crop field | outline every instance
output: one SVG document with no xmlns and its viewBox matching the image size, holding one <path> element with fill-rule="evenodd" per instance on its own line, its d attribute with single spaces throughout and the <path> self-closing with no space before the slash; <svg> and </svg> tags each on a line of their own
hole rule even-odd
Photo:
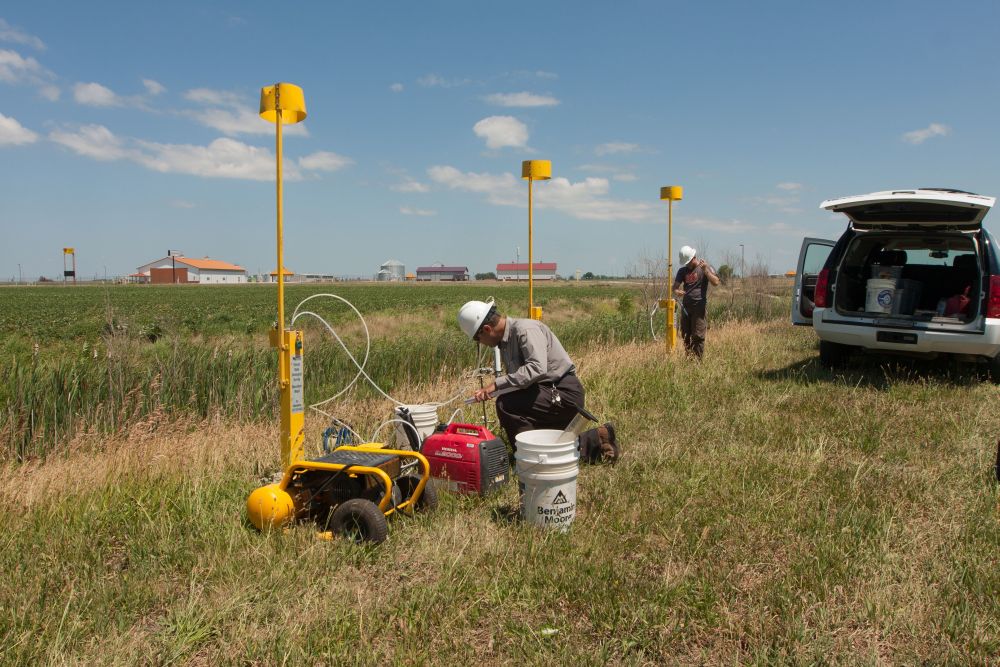
<svg viewBox="0 0 1000 667">
<path fill-rule="evenodd" d="M 706 358 L 700 363 L 666 351 L 649 333 L 649 285 L 622 283 L 542 286 L 536 297 L 579 368 L 590 410 L 616 425 L 624 453 L 618 466 L 584 466 L 578 480 L 578 514 L 568 534 L 543 533 L 518 522 L 516 484 L 489 498 L 444 495 L 436 512 L 391 520 L 389 540 L 377 547 L 318 540 L 310 525 L 260 535 L 244 519 L 245 497 L 278 469 L 275 362 L 265 336 L 274 319 L 274 288 L 37 287 L 2 290 L 0 305 L 0 511 L 5 518 L 0 551 L 0 664 L 538 664 L 990 664 L 1000 655 L 1000 495 L 993 468 L 1000 428 L 999 388 L 970 366 L 865 357 L 834 373 L 819 366 L 813 331 L 788 325 L 788 281 L 763 281 L 712 292 Z M 347 298 L 363 312 L 372 338 L 368 372 L 390 395 L 410 403 L 471 394 L 477 350 L 460 335 L 453 317 L 462 301 L 494 294 L 502 308 L 517 316 L 527 302 L 525 285 L 338 285 L 289 289 L 288 312 L 310 293 L 329 291 Z M 352 380 L 351 363 L 319 323 L 305 317 L 307 402 L 324 399 Z M 367 434 L 391 415 L 392 403 L 360 385 L 326 408 Z M 364 331 L 347 308 L 325 302 L 315 309 L 329 319 L 354 354 L 364 354 Z M 324 419 L 307 415 L 308 450 L 316 453 Z M 466 407 L 460 419 L 476 422 L 482 412 Z"/>
</svg>

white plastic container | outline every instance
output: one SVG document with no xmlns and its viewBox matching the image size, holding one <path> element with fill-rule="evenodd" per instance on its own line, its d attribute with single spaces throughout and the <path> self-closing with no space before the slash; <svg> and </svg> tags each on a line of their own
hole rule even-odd
<svg viewBox="0 0 1000 667">
<path fill-rule="evenodd" d="M 547 529 L 565 531 L 570 527 L 576 512 L 576 483 L 579 472 L 579 462 L 578 439 L 574 436 L 563 436 L 562 431 L 553 429 L 542 429 L 523 432 L 516 437 L 516 471 L 519 481 L 522 517 L 525 522 Z"/>
<path fill-rule="evenodd" d="M 439 422 L 436 406 L 431 404 L 417 404 L 400 406 L 408 409 L 416 427 L 421 443 L 434 432 Z M 409 442 L 406 432 L 410 428 L 402 424 L 396 423 L 396 434 L 397 448 L 410 449 Z M 400 408 L 396 407 L 395 418 L 400 418 Z"/>
<path fill-rule="evenodd" d="M 873 279 L 869 279 L 866 284 L 866 302 L 865 311 L 869 312 L 890 314 L 893 309 L 893 304 L 896 297 L 896 280 Z"/>
</svg>

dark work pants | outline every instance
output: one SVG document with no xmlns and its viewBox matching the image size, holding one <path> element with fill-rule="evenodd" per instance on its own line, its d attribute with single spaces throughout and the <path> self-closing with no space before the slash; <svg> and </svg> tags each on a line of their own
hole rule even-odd
<svg viewBox="0 0 1000 667">
<path fill-rule="evenodd" d="M 496 400 L 496 410 L 501 425 L 507 435 L 512 449 L 516 449 L 516 436 L 525 431 L 539 429 L 565 429 L 576 414 L 578 407 L 584 407 L 585 393 L 583 386 L 575 375 L 567 375 L 559 381 L 556 388 L 561 398 L 560 404 L 553 404 L 553 386 L 534 384 L 521 390 L 500 396 Z M 590 451 L 590 447 L 599 446 L 599 439 L 595 428 L 580 435 L 581 449 L 585 452 Z"/>
<path fill-rule="evenodd" d="M 684 305 L 681 316 L 681 331 L 686 352 L 694 355 L 701 359 L 703 355 L 705 338 L 707 333 L 707 321 L 706 304 L 696 305 Z"/>
</svg>

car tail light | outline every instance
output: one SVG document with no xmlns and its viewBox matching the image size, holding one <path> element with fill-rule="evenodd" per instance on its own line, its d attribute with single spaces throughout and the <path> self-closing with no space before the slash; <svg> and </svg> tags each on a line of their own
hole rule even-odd
<svg viewBox="0 0 1000 667">
<path fill-rule="evenodd" d="M 989 289 L 987 303 L 987 317 L 992 318 L 1000 318 L 1000 275 L 991 275 L 989 283 Z"/>
<path fill-rule="evenodd" d="M 828 299 L 829 275 L 829 269 L 823 269 L 819 274 L 817 280 L 814 297 L 814 303 L 816 307 L 824 308 L 829 306 Z M 997 293 L 1000 294 L 1000 289 Z"/>
</svg>

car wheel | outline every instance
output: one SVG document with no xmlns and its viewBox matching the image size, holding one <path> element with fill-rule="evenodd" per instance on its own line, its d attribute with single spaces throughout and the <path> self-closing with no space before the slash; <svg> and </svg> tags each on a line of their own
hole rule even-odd
<svg viewBox="0 0 1000 667">
<path fill-rule="evenodd" d="M 846 362 L 851 350 L 850 346 L 845 345 L 828 341 L 821 340 L 819 350 L 820 363 L 827 368 L 833 368 L 843 366 Z"/>
<path fill-rule="evenodd" d="M 989 372 L 992 382 L 1000 384 L 1000 354 L 999 354 L 993 358 L 988 360 Z"/>
<path fill-rule="evenodd" d="M 362 542 L 381 543 L 386 539 L 388 532 L 388 524 L 385 516 L 376 504 L 366 499 L 360 498 L 353 498 L 342 503 L 334 510 L 330 523 L 330 529 L 334 534 L 348 538 L 355 542 Z"/>
</svg>

